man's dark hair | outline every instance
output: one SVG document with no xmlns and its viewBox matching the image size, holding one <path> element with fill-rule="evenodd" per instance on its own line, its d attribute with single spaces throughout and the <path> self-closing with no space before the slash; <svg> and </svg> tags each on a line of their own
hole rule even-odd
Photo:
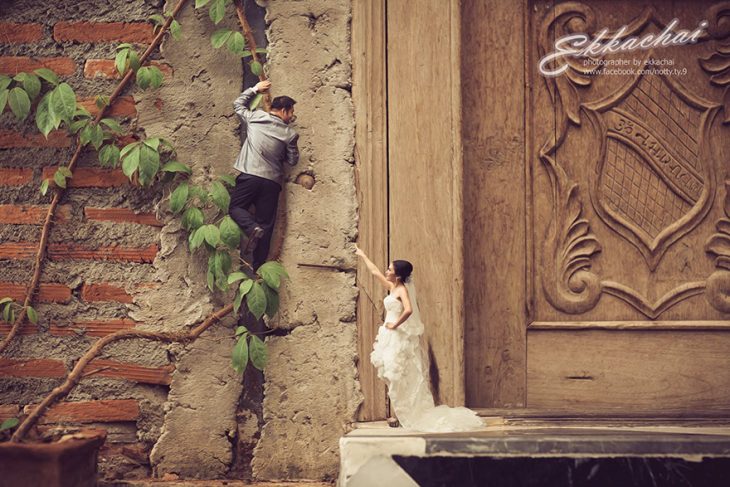
<svg viewBox="0 0 730 487">
<path fill-rule="evenodd" d="M 276 109 L 291 110 L 294 106 L 296 102 L 295 100 L 287 96 L 277 96 L 272 100 L 271 107 L 272 109 Z"/>
</svg>

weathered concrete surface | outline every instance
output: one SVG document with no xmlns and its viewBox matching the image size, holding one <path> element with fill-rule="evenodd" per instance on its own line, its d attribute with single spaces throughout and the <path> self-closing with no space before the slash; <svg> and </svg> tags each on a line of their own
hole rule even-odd
<svg viewBox="0 0 730 487">
<path fill-rule="evenodd" d="M 167 79 L 159 92 L 138 96 L 139 122 L 148 136 L 162 136 L 172 141 L 178 151 L 178 160 L 192 166 L 197 183 L 206 184 L 214 177 L 231 173 L 231 165 L 240 146 L 236 116 L 232 112 L 232 102 L 240 92 L 241 64 L 225 50 L 213 50 L 210 45 L 210 34 L 223 26 L 235 28 L 235 19 L 231 15 L 222 25 L 214 26 L 208 17 L 207 10 L 194 11 L 191 2 L 179 17 L 183 31 L 183 40 L 167 40 L 162 49 L 163 56 L 174 68 L 174 78 Z M 209 330 L 194 343 L 186 347 L 171 347 L 172 353 L 177 356 L 177 364 L 169 394 L 162 433 L 151 454 L 151 461 L 156 475 L 175 474 L 183 478 L 223 478 L 232 463 L 232 440 L 236 433 L 235 413 L 241 390 L 240 379 L 230 367 L 233 319 L 229 319 Z M 223 303 L 222 299 L 212 298 L 205 284 L 206 263 L 201 256 L 191 257 L 186 244 L 186 236 L 175 218 L 162 229 L 160 253 L 154 264 L 159 289 L 138 294 L 134 299 L 138 309 L 130 315 L 148 326 L 160 329 L 175 330 L 198 323 Z"/>
<path fill-rule="evenodd" d="M 361 398 L 359 388 L 354 380 L 355 368 L 353 357 L 357 336 L 355 328 L 351 324 L 336 323 L 298 327 L 287 337 L 272 337 L 267 341 L 272 359 L 266 371 L 264 414 L 265 423 L 261 439 L 254 453 L 253 469 L 255 477 L 263 479 L 333 479 L 337 471 L 339 438 L 346 432 Z"/>
<path fill-rule="evenodd" d="M 278 231 L 282 238 L 280 259 L 292 275 L 283 292 L 280 316 L 269 325 L 292 330 L 288 336 L 268 338 L 271 360 L 266 369 L 263 430 L 254 454 L 253 472 L 256 479 L 333 479 L 338 471 L 338 439 L 346 432 L 362 398 L 356 378 L 355 258 L 350 245 L 356 237 L 357 220 L 353 162 L 354 120 L 350 89 L 351 79 L 350 30 L 351 5 L 347 0 L 322 0 L 290 1 L 266 2 L 270 58 L 267 67 L 275 95 L 287 94 L 296 99 L 297 129 L 300 134 L 301 161 L 291 172 L 284 193 L 285 205 Z M 315 182 L 311 190 L 293 182 L 301 172 L 313 176 Z M 325 265 L 331 268 L 309 267 L 305 264 Z"/>
</svg>

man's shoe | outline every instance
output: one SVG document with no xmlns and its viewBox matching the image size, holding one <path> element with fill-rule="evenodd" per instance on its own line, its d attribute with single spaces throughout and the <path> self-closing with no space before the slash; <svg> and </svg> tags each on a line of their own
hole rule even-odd
<svg viewBox="0 0 730 487">
<path fill-rule="evenodd" d="M 264 231 L 260 226 L 256 226 L 253 230 L 250 235 L 245 249 L 244 250 L 244 254 L 248 254 L 253 252 L 264 233 Z"/>
</svg>

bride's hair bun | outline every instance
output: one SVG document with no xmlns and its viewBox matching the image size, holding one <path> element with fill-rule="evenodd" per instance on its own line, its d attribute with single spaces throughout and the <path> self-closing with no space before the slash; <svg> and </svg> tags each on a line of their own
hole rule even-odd
<svg viewBox="0 0 730 487">
<path fill-rule="evenodd" d="M 403 283 L 408 282 L 409 279 L 413 270 L 413 265 L 409 262 L 405 260 L 393 260 L 393 266 L 395 274 L 400 278 Z"/>
</svg>

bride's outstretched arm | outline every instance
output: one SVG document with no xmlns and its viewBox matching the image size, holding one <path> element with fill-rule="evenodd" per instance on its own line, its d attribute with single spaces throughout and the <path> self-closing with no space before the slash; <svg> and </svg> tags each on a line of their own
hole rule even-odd
<svg viewBox="0 0 730 487">
<path fill-rule="evenodd" d="M 356 250 L 356 255 L 363 259 L 364 262 L 369 271 L 376 277 L 383 287 L 390 291 L 394 284 L 387 280 L 383 274 L 378 268 L 367 256 L 359 247 L 355 246 Z"/>
</svg>

